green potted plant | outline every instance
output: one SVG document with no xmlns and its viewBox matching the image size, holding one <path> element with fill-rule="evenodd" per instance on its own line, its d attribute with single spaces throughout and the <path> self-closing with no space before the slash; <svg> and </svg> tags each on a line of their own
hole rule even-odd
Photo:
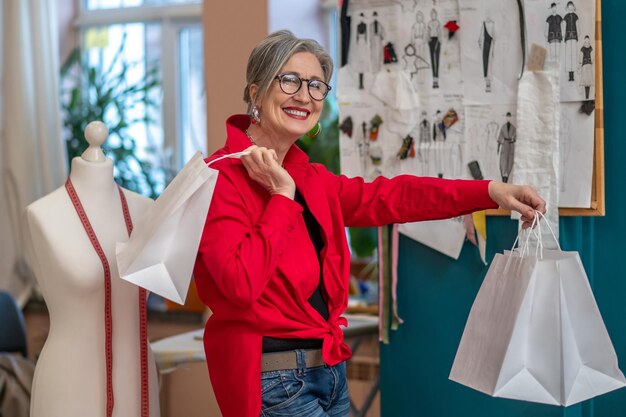
<svg viewBox="0 0 626 417">
<path fill-rule="evenodd" d="M 86 66 L 80 48 L 75 48 L 61 68 L 61 106 L 68 161 L 77 156 L 81 155 L 88 145 L 84 136 L 84 130 L 89 121 L 100 120 L 106 123 L 109 131 L 109 138 L 102 147 L 107 156 L 113 160 L 115 169 L 114 176 L 119 185 L 125 188 L 154 198 L 158 196 L 173 173 L 165 168 L 138 156 L 136 143 L 128 129 L 137 123 L 154 124 L 155 120 L 150 115 L 159 110 L 158 97 L 160 93 L 160 81 L 157 66 L 149 66 L 142 81 L 132 84 L 127 83 L 127 72 L 139 63 L 127 62 L 123 57 L 124 38 L 110 65 L 104 68 Z M 141 118 L 131 118 L 129 110 L 138 105 L 142 105 L 146 110 Z"/>
</svg>

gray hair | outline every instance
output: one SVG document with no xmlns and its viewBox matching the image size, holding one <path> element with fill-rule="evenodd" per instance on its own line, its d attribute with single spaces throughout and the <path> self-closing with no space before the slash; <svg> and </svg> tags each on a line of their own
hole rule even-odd
<svg viewBox="0 0 626 417">
<path fill-rule="evenodd" d="M 280 70 L 293 55 L 300 52 L 308 52 L 313 54 L 318 60 L 322 68 L 324 81 L 329 83 L 333 70 L 333 62 L 330 56 L 318 42 L 312 39 L 302 39 L 295 37 L 291 31 L 281 30 L 270 34 L 255 47 L 249 57 L 246 74 L 246 84 L 243 97 L 250 113 L 253 102 L 249 92 L 250 86 L 255 83 L 258 87 L 258 92 L 254 100 L 262 100 Z"/>
</svg>

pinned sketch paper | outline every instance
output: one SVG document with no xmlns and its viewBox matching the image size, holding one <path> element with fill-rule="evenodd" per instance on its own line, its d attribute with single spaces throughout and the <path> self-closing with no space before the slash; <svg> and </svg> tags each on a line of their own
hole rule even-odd
<svg viewBox="0 0 626 417">
<path fill-rule="evenodd" d="M 527 45 L 537 44 L 548 49 L 547 62 L 556 63 L 559 71 L 560 85 L 560 101 L 567 102 L 572 101 L 593 100 L 595 96 L 595 33 L 596 1 L 589 0 L 556 1 L 536 0 L 524 0 L 527 30 Z"/>
<path fill-rule="evenodd" d="M 591 204 L 591 198 L 593 171 L 594 137 L 595 127 L 595 112 L 590 115 L 579 112 L 580 103 L 561 103 L 561 110 L 559 140 L 559 206 L 566 207 L 588 208 Z"/>
<path fill-rule="evenodd" d="M 400 233 L 439 252 L 456 260 L 460 255 L 466 236 L 466 229 L 463 217 L 452 219 L 440 220 L 401 224 L 398 229 Z"/>
<path fill-rule="evenodd" d="M 519 12 L 514 2 L 509 2 L 497 0 L 488 1 L 480 0 L 464 0 L 459 3 L 461 32 L 461 57 L 464 81 L 463 87 L 466 104 L 511 104 L 516 102 L 518 76 L 521 70 L 523 55 L 521 40 Z"/>
<path fill-rule="evenodd" d="M 559 95 L 558 71 L 554 70 L 539 72 L 525 72 L 520 80 L 518 97 L 516 141 L 514 151 L 513 182 L 516 184 L 529 185 L 535 188 L 546 202 L 548 210 L 546 215 L 553 226 L 558 237 L 558 219 L 560 172 L 561 158 L 559 150 L 560 113 L 558 109 Z M 547 239 L 548 244 L 552 244 L 551 240 Z"/>
<path fill-rule="evenodd" d="M 134 229 L 129 240 L 125 243 L 117 242 L 116 247 L 116 257 L 121 278 L 179 304 L 184 304 L 191 279 L 200 240 L 219 172 L 207 166 L 199 151 L 189 161 L 150 208 Z M 246 151 L 221 157 L 240 157 Z"/>
<path fill-rule="evenodd" d="M 465 150 L 468 160 L 477 161 L 484 178 L 499 181 L 508 181 L 511 173 L 518 133 L 517 124 L 517 112 L 515 103 L 508 105 L 493 105 L 467 106 L 465 110 L 466 117 L 465 130 L 466 141 Z"/>
</svg>

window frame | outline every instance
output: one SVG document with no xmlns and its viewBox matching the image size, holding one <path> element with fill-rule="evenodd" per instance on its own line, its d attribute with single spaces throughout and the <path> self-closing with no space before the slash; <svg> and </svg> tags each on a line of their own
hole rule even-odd
<svg viewBox="0 0 626 417">
<path fill-rule="evenodd" d="M 182 91 L 180 89 L 180 68 L 179 59 L 180 55 L 179 34 L 184 29 L 202 25 L 202 2 L 196 3 L 123 7 L 91 10 L 86 8 L 83 1 L 79 0 L 79 7 L 78 16 L 73 23 L 74 28 L 79 31 L 79 46 L 84 50 L 84 34 L 89 28 L 134 23 L 158 23 L 161 27 L 161 56 L 166 57 L 176 57 L 176 59 L 162 59 L 160 63 L 161 67 L 161 86 L 163 96 L 161 110 L 161 115 L 163 134 L 163 148 L 172 150 L 172 168 L 178 170 L 184 165 L 183 156 L 183 124 L 180 109 Z"/>
</svg>

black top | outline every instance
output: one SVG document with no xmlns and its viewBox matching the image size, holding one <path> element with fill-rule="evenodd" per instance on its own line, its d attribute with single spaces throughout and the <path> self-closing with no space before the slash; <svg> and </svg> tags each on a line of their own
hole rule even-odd
<svg viewBox="0 0 626 417">
<path fill-rule="evenodd" d="M 324 242 L 321 232 L 320 226 L 308 207 L 301 194 L 296 190 L 295 196 L 294 200 L 300 204 L 303 208 L 302 216 L 306 225 L 309 236 L 316 251 L 320 267 L 320 272 L 319 283 L 315 291 L 309 299 L 309 302 L 320 314 L 326 321 L 329 316 L 329 310 L 323 295 L 323 287 L 321 260 L 321 252 L 324 246 Z M 322 347 L 322 339 L 309 339 L 279 338 L 263 337 L 262 348 L 262 353 L 285 351 L 299 349 L 317 349 Z"/>
</svg>

